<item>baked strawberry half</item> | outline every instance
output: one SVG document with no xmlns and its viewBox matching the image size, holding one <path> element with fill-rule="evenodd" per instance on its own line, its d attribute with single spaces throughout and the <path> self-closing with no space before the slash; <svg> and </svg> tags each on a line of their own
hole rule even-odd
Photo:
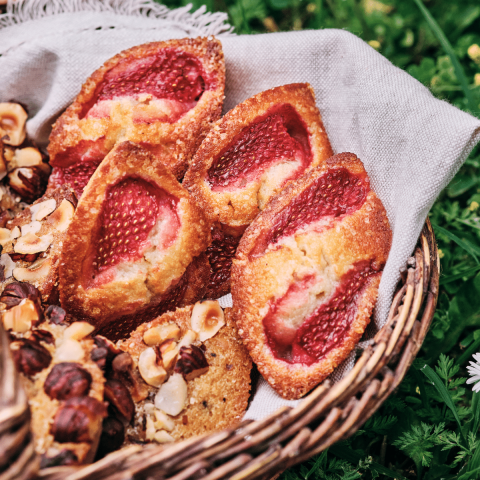
<svg viewBox="0 0 480 480">
<path fill-rule="evenodd" d="M 178 178 L 182 177 L 194 152 L 210 127 L 211 123 L 219 118 L 223 102 L 225 71 L 223 55 L 220 42 L 212 38 L 186 39 L 143 44 L 122 52 L 109 60 L 87 80 L 73 103 L 55 123 L 50 139 L 49 151 L 51 164 L 54 168 L 50 182 L 50 188 L 68 182 L 80 196 L 88 180 L 105 156 L 116 143 L 128 140 L 139 144 L 154 154 Z"/>
<path fill-rule="evenodd" d="M 322 166 L 314 169 L 290 185 L 270 203 L 248 228 L 241 240 L 233 263 L 231 283 L 235 318 L 244 341 L 261 373 L 276 391 L 286 398 L 299 398 L 324 379 L 347 357 L 361 337 L 369 321 L 376 299 L 382 271 L 391 245 L 391 232 L 385 210 L 381 202 L 371 189 L 368 177 L 360 160 L 354 154 L 344 153 L 332 157 Z"/>
<path fill-rule="evenodd" d="M 287 183 L 300 177 L 307 171 L 321 164 L 333 154 L 315 101 L 313 89 L 307 84 L 290 84 L 260 93 L 240 104 L 225 115 L 208 134 L 197 152 L 184 180 L 184 184 L 204 210 L 209 218 L 218 224 L 208 253 L 214 273 L 210 290 L 213 297 L 228 292 L 231 260 L 238 242 L 244 230 L 272 197 L 285 188 Z"/>
<path fill-rule="evenodd" d="M 198 285 L 191 291 L 191 271 L 199 263 L 196 259 L 206 248 L 210 240 L 210 225 L 198 207 L 170 172 L 149 152 L 130 142 L 122 142 L 110 152 L 92 177 L 85 190 L 65 239 L 60 268 L 60 297 L 63 308 L 76 317 L 90 321 L 103 333 L 114 339 L 121 337 L 139 324 L 166 310 L 174 309 L 181 304 L 188 292 L 189 298 L 202 297 L 204 285 Z"/>
</svg>

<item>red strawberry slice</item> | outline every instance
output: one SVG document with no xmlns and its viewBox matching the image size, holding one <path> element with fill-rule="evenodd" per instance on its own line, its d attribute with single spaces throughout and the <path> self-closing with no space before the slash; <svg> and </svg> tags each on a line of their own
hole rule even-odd
<svg viewBox="0 0 480 480">
<path fill-rule="evenodd" d="M 65 151 L 57 155 L 54 160 L 49 163 L 54 167 L 49 180 L 49 189 L 57 188 L 65 184 L 69 184 L 74 190 L 78 199 L 82 194 L 84 189 L 89 180 L 105 156 L 108 152 L 105 146 L 103 137 L 98 140 L 93 141 L 87 140 L 82 140 L 74 147 L 67 148 Z"/>
<path fill-rule="evenodd" d="M 313 277 L 309 276 L 301 282 L 292 285 L 284 296 L 271 305 L 269 312 L 263 321 L 269 346 L 276 357 L 290 363 L 299 363 L 310 365 L 320 360 L 331 350 L 341 345 L 355 317 L 357 309 L 357 301 L 368 284 L 371 277 L 380 275 L 378 266 L 375 262 L 361 261 L 352 266 L 348 273 L 344 275 L 329 301 L 322 303 L 296 330 L 284 325 L 278 318 L 279 310 L 295 304 L 295 297 L 299 291 L 308 288 L 308 284 L 312 283 Z"/>
<path fill-rule="evenodd" d="M 260 255 L 265 251 L 268 246 L 277 243 L 282 238 L 290 236 L 316 222 L 327 219 L 333 220 L 328 225 L 332 226 L 334 220 L 340 220 L 343 216 L 352 214 L 362 206 L 370 188 L 366 174 L 354 175 L 345 168 L 330 169 L 317 179 L 306 189 L 296 197 L 280 212 L 275 217 L 271 230 L 264 236 L 258 239 L 257 243 L 250 255 L 252 257 Z M 329 222 L 323 222 L 323 227 L 315 228 L 318 234 Z"/>
<path fill-rule="evenodd" d="M 101 227 L 98 242 L 98 246 L 93 263 L 97 272 L 101 272 L 122 262 L 133 262 L 141 258 L 146 249 L 153 247 L 152 242 L 148 237 L 157 222 L 164 220 L 168 223 L 168 228 L 163 230 L 160 238 L 155 239 L 156 248 L 165 249 L 172 244 L 177 235 L 180 224 L 176 210 L 178 200 L 163 190 L 143 179 L 130 177 L 109 188 L 107 192 L 100 220 Z"/>
<path fill-rule="evenodd" d="M 132 120 L 136 123 L 147 123 L 153 121 L 162 121 L 172 123 L 176 121 L 196 105 L 205 89 L 205 74 L 199 60 L 194 56 L 183 51 L 170 48 L 165 48 L 150 56 L 121 62 L 105 74 L 103 81 L 99 84 L 91 101 L 84 106 L 80 118 L 104 118 L 109 116 L 113 101 L 123 99 L 134 104 L 159 100 L 164 100 L 156 105 L 162 108 L 156 110 L 153 118 L 150 111 L 138 112 Z"/>
<path fill-rule="evenodd" d="M 270 167 L 278 163 L 287 161 L 299 163 L 299 167 L 285 182 L 301 175 L 311 162 L 312 158 L 306 125 L 293 107 L 287 104 L 283 104 L 269 109 L 266 114 L 258 118 L 250 125 L 237 134 L 229 145 L 216 157 L 208 171 L 207 180 L 215 192 L 227 188 L 240 188 L 257 178 Z"/>
</svg>

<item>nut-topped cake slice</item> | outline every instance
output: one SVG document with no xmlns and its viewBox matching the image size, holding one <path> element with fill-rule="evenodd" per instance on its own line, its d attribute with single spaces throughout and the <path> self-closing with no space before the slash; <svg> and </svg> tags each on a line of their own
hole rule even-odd
<svg viewBox="0 0 480 480">
<path fill-rule="evenodd" d="M 93 462 L 102 430 L 102 420 L 106 415 L 106 405 L 103 401 L 104 393 L 104 376 L 101 370 L 91 358 L 91 354 L 95 347 L 94 340 L 88 336 L 93 330 L 93 326 L 85 322 L 75 322 L 69 326 L 64 309 L 51 304 L 44 313 L 40 303 L 40 292 L 29 283 L 15 282 L 7 285 L 0 298 L 2 322 L 11 339 L 10 347 L 15 364 L 20 374 L 27 394 L 32 415 L 31 426 L 35 441 L 35 449 L 42 459 L 42 467 L 88 463 Z"/>
<path fill-rule="evenodd" d="M 135 422 L 126 429 L 127 442 L 149 442 L 166 443 L 233 426 L 240 421 L 246 409 L 249 396 L 251 360 L 239 337 L 229 309 L 222 310 L 217 301 L 203 301 L 190 306 L 166 313 L 150 322 L 141 325 L 126 339 L 118 343 L 118 347 L 131 355 L 136 369 L 148 388 L 148 396 L 135 403 Z"/>
<path fill-rule="evenodd" d="M 13 219 L 6 222 L 6 228 L 0 228 L 0 244 L 3 248 L 0 259 L 1 283 L 1 288 L 16 280 L 30 283 L 39 289 L 43 303 L 56 303 L 59 297 L 58 286 L 60 257 L 66 232 L 74 215 L 77 202 L 74 192 L 67 186 L 63 186 L 45 195 L 26 208 Z"/>
</svg>

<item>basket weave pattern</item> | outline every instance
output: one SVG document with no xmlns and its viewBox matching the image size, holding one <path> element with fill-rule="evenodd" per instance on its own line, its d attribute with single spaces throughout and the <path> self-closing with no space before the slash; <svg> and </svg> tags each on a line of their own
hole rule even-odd
<svg viewBox="0 0 480 480">
<path fill-rule="evenodd" d="M 334 385 L 329 380 L 325 381 L 295 408 L 284 407 L 262 421 L 245 421 L 235 428 L 194 438 L 167 446 L 131 446 L 110 455 L 92 465 L 81 467 L 55 467 L 38 472 L 39 460 L 35 457 L 29 426 L 29 414 L 28 405 L 10 356 L 6 338 L 3 334 L 0 364 L 0 480 L 13 479 L 41 478 L 47 480 L 79 480 L 87 478 L 117 480 L 156 478 L 173 480 L 194 479 L 213 480 L 227 478 L 232 480 L 251 479 L 269 479 L 275 474 L 324 450 L 336 442 L 348 438 L 373 414 L 400 383 L 421 346 L 433 317 L 438 296 L 439 276 L 439 258 L 432 227 L 427 219 L 414 253 L 401 273 L 402 279 L 392 304 L 387 322 L 370 342 L 346 377 Z"/>
</svg>

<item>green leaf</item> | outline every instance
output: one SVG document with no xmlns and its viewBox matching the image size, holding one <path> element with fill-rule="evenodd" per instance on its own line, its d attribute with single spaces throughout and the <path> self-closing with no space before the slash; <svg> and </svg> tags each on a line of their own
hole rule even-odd
<svg viewBox="0 0 480 480">
<path fill-rule="evenodd" d="M 457 175 L 452 181 L 447 188 L 448 197 L 453 198 L 457 197 L 468 191 L 478 183 L 478 179 L 474 176 L 470 175 Z"/>
<path fill-rule="evenodd" d="M 437 68 L 435 62 L 432 58 L 424 57 L 419 65 L 412 65 L 407 69 L 408 73 L 425 85 L 429 85 L 432 77 L 436 74 Z"/>
<path fill-rule="evenodd" d="M 480 337 L 473 342 L 457 360 L 457 365 L 461 365 L 467 361 L 474 353 L 478 351 L 478 349 L 480 346 Z"/>
<path fill-rule="evenodd" d="M 452 275 L 444 276 L 441 277 L 440 281 L 440 285 L 442 285 L 450 283 L 460 279 L 463 279 L 464 277 L 468 277 L 473 274 L 480 270 L 480 263 L 478 266 L 467 269 L 460 273 Z"/>
<path fill-rule="evenodd" d="M 349 447 L 337 445 L 332 445 L 329 449 L 334 455 L 348 461 L 353 464 L 357 464 L 359 462 L 364 459 L 365 456 L 360 455 Z M 370 465 L 371 468 L 379 473 L 391 478 L 398 480 L 409 480 L 402 475 L 375 462 L 371 462 Z"/>
<path fill-rule="evenodd" d="M 477 255 L 480 255 L 480 248 L 470 242 L 466 240 L 461 239 L 449 231 L 435 224 L 432 224 L 435 230 L 442 234 L 453 241 L 460 246 L 472 256 L 477 263 L 479 263 Z"/>
<path fill-rule="evenodd" d="M 432 383 L 446 405 L 452 412 L 459 427 L 462 438 L 466 445 L 466 440 L 463 434 L 462 429 L 462 425 L 455 406 L 449 393 L 447 389 L 439 376 L 435 372 L 431 367 L 425 364 L 421 370 L 427 377 Z"/>
<path fill-rule="evenodd" d="M 468 102 L 469 109 L 474 115 L 478 115 L 478 102 L 476 102 L 470 89 L 469 84 L 463 69 L 450 43 L 441 28 L 426 8 L 421 0 L 413 0 L 420 10 L 438 40 L 450 58 L 457 78 L 462 87 L 463 92 Z"/>
</svg>

